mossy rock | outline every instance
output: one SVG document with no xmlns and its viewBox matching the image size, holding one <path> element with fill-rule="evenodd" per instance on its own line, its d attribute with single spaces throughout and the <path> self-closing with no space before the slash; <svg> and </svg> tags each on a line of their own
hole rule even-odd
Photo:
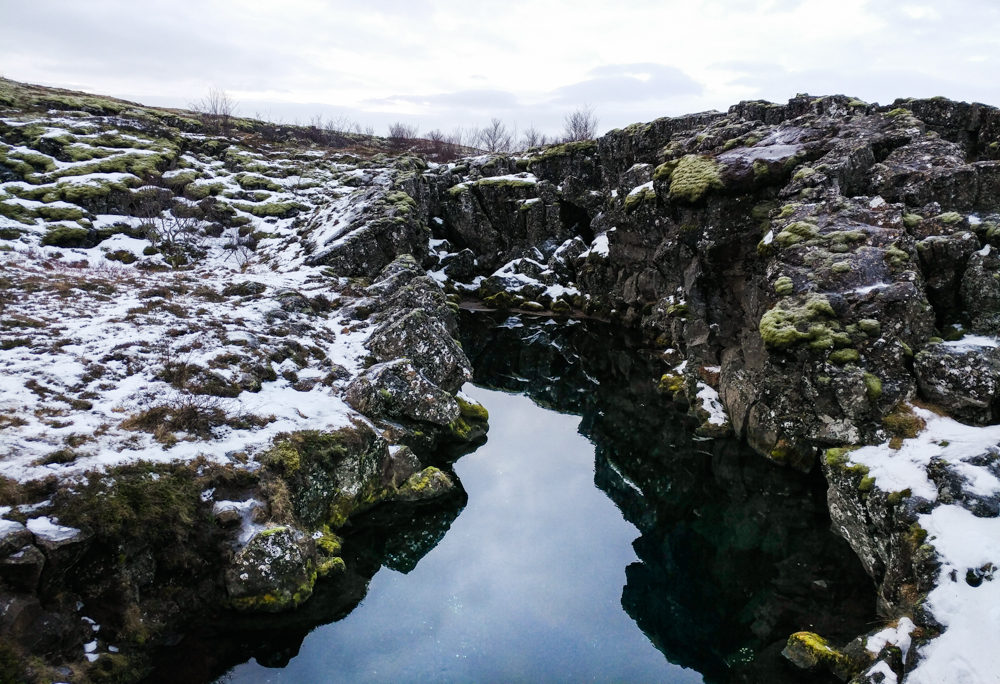
<svg viewBox="0 0 1000 684">
<path fill-rule="evenodd" d="M 89 241 L 90 231 L 83 228 L 75 228 L 67 226 L 58 226 L 51 229 L 42 237 L 41 244 L 46 246 L 65 247 L 63 248 L 85 247 Z"/>
<path fill-rule="evenodd" d="M 657 389 L 663 393 L 668 393 L 672 395 L 685 389 L 685 381 L 684 376 L 668 373 L 661 376 Z"/>
<path fill-rule="evenodd" d="M 782 651 L 782 655 L 799 668 L 811 671 L 820 670 L 826 668 L 845 681 L 855 673 L 851 662 L 843 653 L 831 646 L 829 642 L 813 632 L 797 632 L 789 637 L 786 646 Z"/>
<path fill-rule="evenodd" d="M 809 343 L 811 348 L 818 350 L 834 347 L 833 330 L 826 322 L 827 319 L 834 319 L 836 315 L 827 297 L 817 294 L 809 294 L 797 305 L 787 300 L 765 313 L 760 321 L 759 330 L 762 339 L 767 347 L 776 350 L 784 350 L 800 343 Z"/>
<path fill-rule="evenodd" d="M 714 158 L 700 155 L 687 155 L 679 160 L 671 175 L 669 194 L 670 198 L 692 203 L 696 203 L 712 190 L 724 188 L 721 176 L 721 167 Z"/>
<path fill-rule="evenodd" d="M 244 174 L 237 177 L 237 182 L 242 189 L 248 191 L 261 190 L 265 190 L 273 192 L 280 192 L 283 188 L 270 179 L 264 176 L 249 174 Z"/>
<path fill-rule="evenodd" d="M 13 202 L 0 202 L 0 216 L 12 219 L 26 225 L 33 225 L 37 215 L 35 211 L 24 206 Z"/>
<path fill-rule="evenodd" d="M 70 207 L 59 207 L 41 206 L 35 210 L 38 215 L 49 221 L 76 221 L 85 217 L 85 213 L 78 208 Z"/>
<path fill-rule="evenodd" d="M 626 196 L 623 205 L 626 212 L 630 212 L 634 211 L 647 202 L 651 203 L 655 203 L 656 195 L 652 187 L 645 187 L 640 190 L 631 192 Z"/>
<path fill-rule="evenodd" d="M 839 349 L 831 353 L 829 357 L 828 356 L 830 362 L 838 365 L 844 365 L 848 363 L 856 363 L 860 358 L 860 354 L 856 349 L 849 348 Z"/>
</svg>

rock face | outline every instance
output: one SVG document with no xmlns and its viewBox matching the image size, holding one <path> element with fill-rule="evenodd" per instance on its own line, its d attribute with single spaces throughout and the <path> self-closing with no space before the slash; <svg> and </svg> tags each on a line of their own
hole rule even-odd
<svg viewBox="0 0 1000 684">
<path fill-rule="evenodd" d="M 974 361 L 975 387 L 931 377 L 934 341 L 960 325 L 967 332 L 990 334 L 1000 297 L 993 273 L 997 252 L 990 244 L 999 221 L 992 140 L 1000 115 L 991 107 L 925 100 L 901 101 L 882 108 L 840 96 L 819 98 L 800 96 L 785 105 L 745 101 L 725 112 L 666 119 L 613 131 L 597 141 L 555 147 L 517 159 L 498 156 L 458 169 L 430 169 L 413 182 L 412 192 L 438 239 L 469 246 L 476 259 L 480 298 L 493 306 L 573 307 L 638 328 L 664 347 L 679 350 L 687 361 L 684 388 L 693 411 L 700 411 L 700 382 L 716 390 L 732 429 L 768 458 L 809 470 L 825 446 L 866 443 L 884 434 L 880 419 L 923 387 L 940 386 L 934 397 L 951 406 L 947 394 L 977 392 L 972 404 L 987 402 L 994 373 L 983 358 Z M 990 409 L 969 407 L 963 415 L 991 422 Z M 456 291 L 468 291 L 467 278 L 447 282 Z M 703 368 L 718 368 L 710 384 L 700 377 Z M 542 298 L 556 286 L 571 295 Z"/>
<path fill-rule="evenodd" d="M 399 359 L 378 364 L 366 370 L 348 385 L 345 396 L 347 402 L 354 408 L 367 415 L 397 418 L 401 416 L 438 425 L 448 425 L 459 417 L 460 411 L 454 397 L 431 382 L 413 364 L 409 359 Z"/>
<path fill-rule="evenodd" d="M 519 157 L 490 156 L 464 166 L 427 170 L 408 190 L 428 217 L 436 240 L 427 262 L 451 292 L 475 293 L 488 307 L 564 313 L 573 309 L 640 331 L 677 364 L 659 383 L 700 422 L 703 436 L 734 433 L 769 460 L 807 472 L 820 463 L 828 481 L 831 518 L 879 586 L 879 609 L 888 619 L 916 612 L 918 625 L 935 635 L 934 619 L 918 606 L 937 580 L 934 549 L 920 543 L 918 516 L 970 489 L 940 461 L 927 467 L 941 493 L 935 502 L 913 496 L 909 490 L 887 493 L 840 449 L 912 438 L 900 411 L 917 398 L 969 425 L 994 425 L 1000 420 L 997 404 L 1000 319 L 1000 212 L 1000 109 L 941 100 L 900 100 L 885 108 L 845 97 L 796 97 L 785 105 L 746 101 L 721 112 L 658 120 L 613 131 L 596 141 L 551 147 Z M 456 244 L 473 251 L 475 271 L 454 279 L 446 267 Z M 874 668 L 900 676 L 915 666 L 886 655 Z M 805 636 L 787 652 L 804 663 L 818 653 Z M 991 498 L 963 493 L 963 503 L 993 517 Z"/>
<path fill-rule="evenodd" d="M 311 596 L 317 573 L 316 549 L 312 538 L 289 526 L 271 528 L 257 533 L 236 556 L 232 565 L 226 572 L 226 584 L 232 605 L 239 610 L 277 612 L 298 606 Z"/>
</svg>

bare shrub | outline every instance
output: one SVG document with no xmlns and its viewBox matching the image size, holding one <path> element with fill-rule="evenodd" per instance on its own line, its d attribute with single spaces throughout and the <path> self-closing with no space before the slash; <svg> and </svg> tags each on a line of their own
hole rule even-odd
<svg viewBox="0 0 1000 684">
<path fill-rule="evenodd" d="M 506 125 L 499 118 L 493 117 L 490 124 L 479 131 L 478 147 L 488 152 L 498 153 L 506 153 L 511 151 L 516 135 L 507 129 Z"/>
<path fill-rule="evenodd" d="M 548 144 L 549 141 L 548 136 L 540 132 L 532 125 L 523 131 L 519 147 L 524 151 L 531 148 Z"/>
<path fill-rule="evenodd" d="M 224 89 L 212 86 L 209 90 L 207 96 L 195 103 L 190 103 L 189 107 L 200 115 L 201 120 L 208 130 L 216 134 L 223 134 L 228 133 L 231 127 L 231 119 L 236 115 L 238 104 Z"/>
<path fill-rule="evenodd" d="M 596 138 L 599 120 L 595 115 L 593 106 L 585 104 L 564 117 L 564 133 L 563 140 L 567 142 L 589 140 Z"/>
<path fill-rule="evenodd" d="M 419 130 L 416 125 L 410 125 L 403 122 L 396 122 L 389 125 L 388 134 L 388 138 L 395 148 L 402 148 L 406 147 L 408 143 L 416 138 Z"/>
</svg>

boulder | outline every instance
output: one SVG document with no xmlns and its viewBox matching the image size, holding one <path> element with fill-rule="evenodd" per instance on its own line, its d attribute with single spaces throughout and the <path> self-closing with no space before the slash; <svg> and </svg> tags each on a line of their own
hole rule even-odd
<svg viewBox="0 0 1000 684">
<path fill-rule="evenodd" d="M 444 494 L 454 489 L 455 485 L 447 474 L 435 467 L 429 467 L 413 475 L 400 487 L 393 498 L 396 500 L 409 502 L 433 498 Z"/>
<path fill-rule="evenodd" d="M 460 413 L 459 407 L 454 397 L 431 382 L 406 358 L 376 364 L 359 375 L 346 387 L 345 398 L 350 406 L 372 418 L 396 418 L 403 417 L 439 425 L 448 425 L 458 418 Z"/>
<path fill-rule="evenodd" d="M 225 571 L 225 581 L 231 606 L 239 611 L 252 612 L 279 612 L 297 607 L 311 596 L 317 575 L 317 560 L 315 543 L 312 537 L 290 526 L 280 526 L 263 530 L 254 535 L 234 559 L 232 565 Z"/>
<path fill-rule="evenodd" d="M 977 425 L 992 424 L 996 419 L 996 397 L 1000 384 L 1000 349 L 989 346 L 980 346 L 974 338 L 967 342 L 962 341 L 930 345 L 914 357 L 914 368 L 922 395 L 932 402 L 942 407 L 958 420 Z"/>
<path fill-rule="evenodd" d="M 472 379 L 471 365 L 462 349 L 449 333 L 445 324 L 418 308 L 388 321 L 375 330 L 369 338 L 368 347 L 377 361 L 384 362 L 408 357 L 415 367 L 421 371 L 428 380 L 449 392 L 455 392 L 466 382 Z"/>
<path fill-rule="evenodd" d="M 989 244 L 982 249 L 975 251 L 968 259 L 967 266 L 961 279 L 961 299 L 965 309 L 973 320 L 972 327 L 979 334 L 995 334 L 1000 333 L 1000 262 L 1000 252 Z"/>
<path fill-rule="evenodd" d="M 15 589 L 28 592 L 33 592 L 38 588 L 46 561 L 45 557 L 34 545 L 28 544 L 0 561 L 0 578 Z"/>
</svg>

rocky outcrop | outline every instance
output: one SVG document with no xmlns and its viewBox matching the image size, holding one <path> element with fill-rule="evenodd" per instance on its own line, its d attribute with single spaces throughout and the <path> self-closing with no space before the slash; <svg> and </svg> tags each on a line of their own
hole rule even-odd
<svg viewBox="0 0 1000 684">
<path fill-rule="evenodd" d="M 999 300 L 995 274 L 999 199 L 996 168 L 1000 141 L 1000 109 L 943 100 L 900 100 L 884 108 L 849 98 L 798 96 L 785 105 L 745 101 L 724 112 L 667 119 L 610 132 L 598 141 L 565 145 L 422 174 L 423 196 L 438 247 L 426 262 L 452 292 L 471 292 L 492 308 L 563 313 L 575 310 L 639 330 L 676 364 L 659 383 L 701 423 L 701 435 L 736 434 L 769 460 L 808 472 L 819 464 L 830 485 L 831 516 L 879 586 L 879 609 L 888 619 L 911 614 L 925 634 L 934 634 L 933 618 L 915 608 L 937 580 L 934 552 L 923 547 L 915 527 L 918 516 L 951 499 L 926 500 L 878 488 L 875 479 L 836 449 L 891 442 L 894 449 L 913 434 L 900 413 L 917 398 L 969 425 L 993 425 L 1000 419 L 996 403 Z M 474 252 L 477 278 L 451 279 L 444 265 L 458 246 Z M 915 664 L 883 660 L 899 677 Z M 540 231 L 558 207 L 561 225 Z"/>
</svg>

